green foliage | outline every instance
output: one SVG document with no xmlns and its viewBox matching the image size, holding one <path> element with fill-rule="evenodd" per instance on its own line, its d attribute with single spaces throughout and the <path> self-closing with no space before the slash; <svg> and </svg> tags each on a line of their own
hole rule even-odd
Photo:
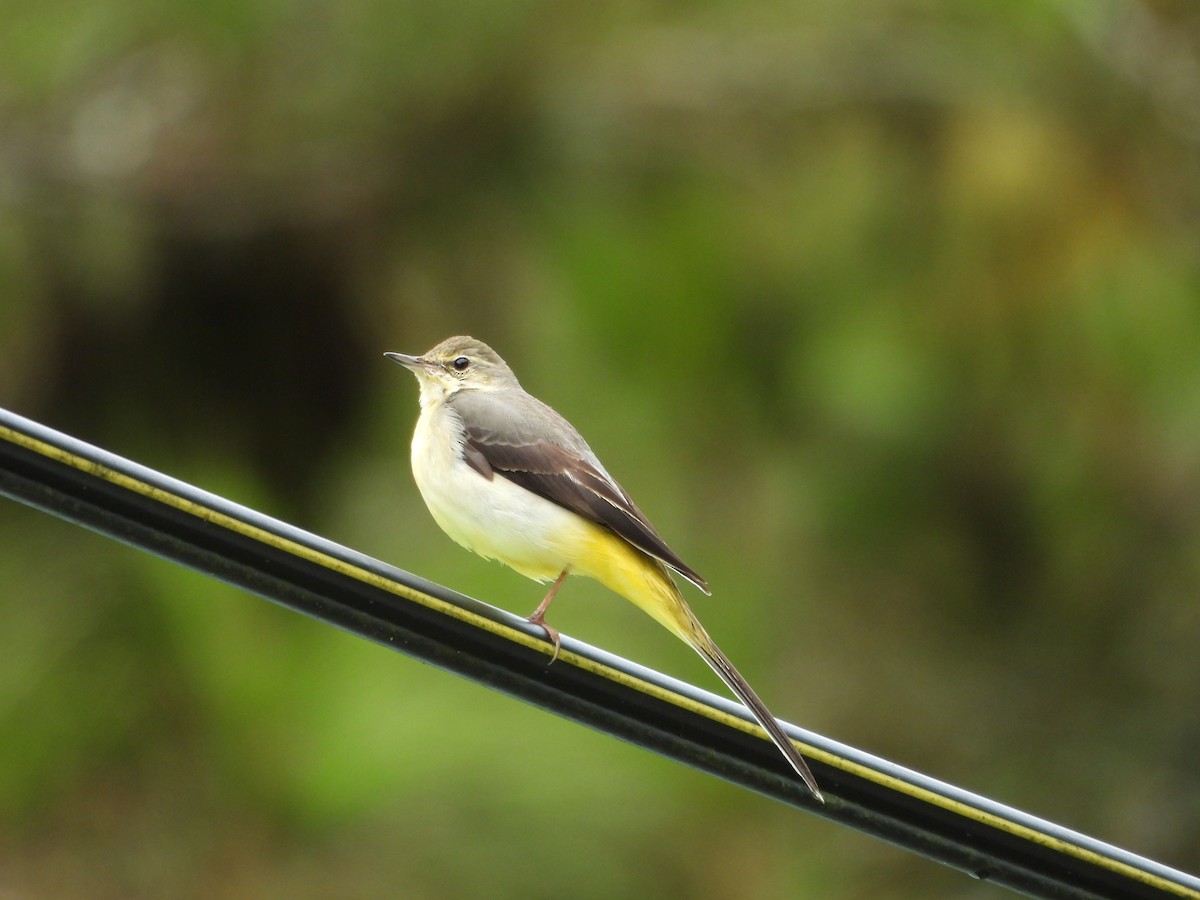
<svg viewBox="0 0 1200 900">
<path fill-rule="evenodd" d="M 854 2 L 653 7 L 504 3 L 16 3 L 0 11 L 0 404 L 514 611 L 533 609 L 540 589 L 451 545 L 428 520 L 406 466 L 417 390 L 380 352 L 422 350 L 451 333 L 473 333 L 498 347 L 528 387 L 574 421 L 679 552 L 715 586 L 696 611 L 780 716 L 1183 868 L 1197 868 L 1200 604 L 1200 274 L 1195 235 L 1200 34 L 1187 4 Z M 960 896 L 979 892 L 959 876 L 685 771 L 163 563 L 7 503 L 0 510 L 0 851 L 7 888 L 60 897 L 186 896 Z M 553 615 L 564 631 L 717 689 L 701 666 L 650 621 L 593 585 L 568 584 Z"/>
</svg>

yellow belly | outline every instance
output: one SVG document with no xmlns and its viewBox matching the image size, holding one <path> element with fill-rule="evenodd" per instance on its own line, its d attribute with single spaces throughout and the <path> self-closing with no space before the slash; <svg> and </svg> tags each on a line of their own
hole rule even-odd
<svg viewBox="0 0 1200 900">
<path fill-rule="evenodd" d="M 632 602 L 686 642 L 693 645 L 704 633 L 665 566 L 602 526 L 588 523 L 590 527 L 583 551 L 572 571 L 595 579 Z"/>
</svg>

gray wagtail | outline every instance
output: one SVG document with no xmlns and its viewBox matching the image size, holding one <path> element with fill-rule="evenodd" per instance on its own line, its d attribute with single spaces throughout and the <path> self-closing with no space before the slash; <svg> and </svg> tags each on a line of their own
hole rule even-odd
<svg viewBox="0 0 1200 900">
<path fill-rule="evenodd" d="M 423 355 L 384 354 L 412 371 L 419 381 L 421 410 L 410 451 L 415 483 L 435 521 L 455 542 L 486 558 L 496 559 L 535 581 L 554 583 L 529 620 L 544 629 L 558 655 L 559 632 L 545 622 L 545 612 L 569 573 L 594 578 L 638 606 L 695 649 L 730 689 L 745 704 L 818 800 L 824 800 L 803 757 L 754 691 L 709 636 L 687 604 L 668 571 L 673 570 L 708 594 L 707 583 L 671 550 L 621 486 L 612 478 L 575 428 L 553 409 L 524 391 L 510 367 L 489 346 L 468 336 L 449 337 Z"/>
</svg>

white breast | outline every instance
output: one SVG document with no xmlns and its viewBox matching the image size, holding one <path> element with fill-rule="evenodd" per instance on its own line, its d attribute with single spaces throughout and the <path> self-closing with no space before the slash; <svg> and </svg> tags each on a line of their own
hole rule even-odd
<svg viewBox="0 0 1200 900">
<path fill-rule="evenodd" d="M 496 474 L 489 480 L 468 465 L 461 454 L 465 438 L 459 416 L 441 403 L 426 405 L 418 421 L 412 444 L 412 464 L 415 481 L 434 520 L 453 540 L 477 554 L 503 562 L 528 577 L 542 582 L 554 578 L 584 551 L 589 526 L 582 518 Z"/>
</svg>

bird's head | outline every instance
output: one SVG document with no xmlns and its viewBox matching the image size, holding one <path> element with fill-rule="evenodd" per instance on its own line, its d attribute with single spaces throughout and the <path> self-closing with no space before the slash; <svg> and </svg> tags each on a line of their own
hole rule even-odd
<svg viewBox="0 0 1200 900">
<path fill-rule="evenodd" d="M 383 355 L 411 370 L 420 382 L 422 407 L 446 400 L 460 390 L 501 390 L 520 387 L 516 377 L 502 358 L 486 344 L 468 336 L 454 336 L 444 340 L 419 357 L 389 351 Z"/>
</svg>

